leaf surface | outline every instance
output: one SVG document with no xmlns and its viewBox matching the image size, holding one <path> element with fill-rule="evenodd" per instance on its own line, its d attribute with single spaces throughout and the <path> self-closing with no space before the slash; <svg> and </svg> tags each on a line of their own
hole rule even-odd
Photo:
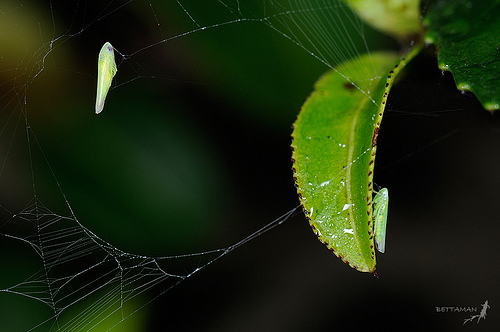
<svg viewBox="0 0 500 332">
<path fill-rule="evenodd" d="M 304 104 L 297 118 L 292 135 L 292 156 L 294 177 L 300 201 L 306 216 L 319 240 L 350 266 L 362 272 L 375 272 L 376 259 L 374 247 L 372 217 L 372 185 L 374 162 L 378 132 L 388 93 L 394 79 L 406 62 L 404 58 L 398 63 L 399 55 L 392 52 L 377 52 L 349 61 L 327 73 L 316 83 L 314 91 Z M 411 50 L 407 58 L 413 57 L 421 48 Z M 375 70 L 375 75 L 367 76 L 369 70 Z"/>
<path fill-rule="evenodd" d="M 417 35 L 423 31 L 420 22 L 421 11 L 420 10 L 420 0 L 342 0 L 357 12 L 357 14 L 373 27 L 394 37 L 399 40 L 404 41 L 410 36 Z"/>
<path fill-rule="evenodd" d="M 429 28 L 424 42 L 438 46 L 438 65 L 440 69 L 450 71 L 453 75 L 458 89 L 473 92 L 486 110 L 492 111 L 500 109 L 500 1 L 496 0 L 468 1 L 429 1 L 424 23 Z"/>
</svg>

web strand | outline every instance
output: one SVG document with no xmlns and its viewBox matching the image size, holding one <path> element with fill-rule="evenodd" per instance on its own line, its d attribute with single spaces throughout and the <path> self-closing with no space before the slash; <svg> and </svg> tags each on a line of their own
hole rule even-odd
<svg viewBox="0 0 500 332">
<path fill-rule="evenodd" d="M 334 69 L 348 82 L 360 89 L 351 73 L 339 71 L 337 65 L 368 51 L 363 24 L 345 4 L 339 1 L 276 1 L 262 0 L 256 7 L 253 2 L 216 0 L 206 3 L 215 7 L 222 18 L 205 15 L 203 6 L 197 8 L 189 1 L 177 0 L 175 8 L 184 14 L 176 18 L 190 28 L 169 35 L 170 22 L 163 19 L 161 2 L 139 0 L 121 1 L 109 1 L 101 5 L 79 2 L 70 9 L 51 1 L 47 8 L 40 9 L 20 0 L 11 3 L 9 8 L 0 9 L 0 13 L 13 30 L 22 27 L 16 23 L 18 15 L 26 20 L 36 33 L 36 37 L 23 44 L 20 58 L 9 54 L 0 57 L 0 75 L 6 78 L 1 85 L 2 123 L 0 134 L 2 153 L 0 179 L 12 193 L 10 198 L 3 197 L 0 206 L 2 213 L 0 236 L 22 247 L 29 247 L 37 256 L 39 268 L 23 280 L 11 285 L 2 285 L 1 292 L 19 295 L 40 302 L 51 310 L 52 315 L 33 326 L 31 330 L 49 330 L 66 331 L 89 330 L 106 325 L 108 320 L 117 318 L 110 328 L 114 328 L 150 303 L 195 274 L 230 253 L 276 228 L 301 212 L 298 206 L 227 247 L 194 253 L 168 256 L 149 256 L 125 252 L 107 241 L 85 226 L 86 220 L 80 220 L 73 199 L 68 198 L 60 175 L 65 167 L 57 167 L 49 156 L 57 153 L 45 147 L 50 129 L 39 128 L 44 118 L 55 118 L 62 98 L 44 97 L 53 99 L 49 111 L 38 106 L 35 100 L 40 100 L 40 82 L 47 82 L 45 76 L 70 74 L 81 80 L 93 81 L 95 73 L 89 74 L 79 60 L 63 52 L 74 43 L 99 43 L 114 35 L 116 27 L 106 22 L 128 18 L 131 12 L 138 11 L 142 21 L 151 26 L 162 27 L 159 34 L 145 37 L 145 47 L 136 44 L 116 49 L 120 56 L 118 73 L 128 66 L 132 67 L 132 77 L 120 80 L 111 88 L 118 90 L 129 87 L 138 79 L 170 80 L 167 74 L 151 72 L 149 64 L 139 57 L 191 36 L 209 32 L 213 34 L 226 28 L 239 28 L 248 24 L 267 28 L 298 47 L 296 51 L 305 53 L 325 66 L 325 70 Z M 55 95 L 67 93 L 64 86 L 54 79 Z M 366 77 L 373 79 L 381 75 L 370 68 L 363 68 Z M 154 294 L 138 306 L 135 301 L 147 294 Z M 72 110 L 78 108 L 77 102 L 64 106 Z M 95 216 L 106 222 L 106 217 L 97 212 Z M 16 173 L 20 168 L 27 173 L 20 176 Z M 10 177 L 22 180 L 17 183 L 11 183 Z M 23 189 L 26 184 L 31 187 L 28 194 Z M 64 146 L 64 142 L 58 142 L 56 150 Z M 92 130 L 88 121 L 81 124 Z M 67 9 L 72 14 L 67 17 L 63 14 Z M 361 91 L 369 96 L 371 91 Z"/>
</svg>

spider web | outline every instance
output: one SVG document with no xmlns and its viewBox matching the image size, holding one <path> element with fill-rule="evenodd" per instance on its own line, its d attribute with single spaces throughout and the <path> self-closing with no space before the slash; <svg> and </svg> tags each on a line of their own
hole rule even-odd
<svg viewBox="0 0 500 332">
<path fill-rule="evenodd" d="M 337 1 L 231 1 L 227 0 L 199 1 L 177 0 L 169 3 L 137 0 L 133 1 L 87 1 L 38 3 L 26 1 L 7 1 L 0 6 L 3 53 L 0 57 L 1 97 L 1 215 L 0 228 L 5 274 L 0 288 L 5 296 L 16 295 L 43 304 L 48 311 L 44 317 L 36 315 L 22 322 L 13 322 L 13 328 L 46 331 L 66 331 L 122 329 L 142 329 L 138 313 L 144 306 L 225 255 L 281 224 L 297 212 L 297 207 L 253 232 L 248 230 L 241 241 L 198 243 L 206 239 L 201 235 L 216 223 L 202 225 L 202 230 L 185 232 L 195 245 L 176 248 L 175 237 L 164 246 L 172 251 L 197 252 L 193 254 L 157 255 L 141 255 L 131 253 L 119 232 L 112 241 L 105 239 L 118 228 L 105 231 L 102 225 L 120 219 L 123 229 L 138 226 L 137 233 L 155 228 L 142 225 L 128 226 L 123 215 L 115 216 L 100 206 L 117 204 L 122 215 L 129 210 L 118 202 L 122 188 L 102 189 L 118 182 L 137 186 L 154 205 L 169 201 L 170 205 L 158 212 L 162 219 L 181 219 L 186 214 L 193 220 L 219 220 L 222 203 L 194 200 L 187 194 L 167 192 L 150 192 L 153 180 L 168 188 L 173 182 L 172 177 L 136 179 L 126 174 L 101 173 L 94 163 L 95 181 L 108 177 L 119 179 L 94 189 L 96 200 L 89 200 L 73 188 L 90 185 L 83 170 L 72 163 L 69 156 L 80 155 L 82 159 L 96 159 L 98 164 L 114 163 L 113 145 L 135 145 L 146 135 L 147 144 L 134 152 L 155 155 L 165 146 L 162 141 L 190 140 L 176 129 L 187 125 L 174 115 L 161 122 L 170 133 L 165 137 L 138 120 L 149 115 L 135 111 L 153 105 L 150 101 L 131 102 L 135 108 L 111 119 L 89 117 L 93 111 L 86 85 L 94 85 L 97 53 L 104 41 L 112 41 L 117 53 L 118 73 L 110 93 L 127 95 L 135 89 L 142 89 L 139 95 L 152 96 L 158 83 L 164 88 L 178 89 L 168 100 L 190 92 L 197 86 L 213 88 L 215 96 L 222 93 L 216 88 L 219 81 L 228 79 L 227 73 L 208 79 L 214 72 L 207 68 L 199 77 L 191 75 L 192 71 L 201 70 L 202 62 L 192 67 L 184 43 L 197 36 L 205 48 L 215 40 L 231 49 L 231 38 L 237 37 L 237 43 L 250 42 L 264 31 L 271 33 L 266 42 L 278 37 L 284 50 L 297 53 L 296 57 L 280 59 L 289 65 L 300 66 L 300 60 L 308 59 L 308 65 L 315 66 L 311 78 L 345 60 L 353 59 L 373 48 L 368 43 L 376 33 L 366 28 L 344 3 Z M 207 164 L 212 162 L 203 151 L 207 146 L 195 148 L 196 159 L 191 155 L 177 158 L 178 151 L 160 151 L 178 161 L 182 159 L 187 172 L 193 168 L 192 164 Z M 285 113 L 274 115 L 263 112 L 257 116 L 267 120 L 279 118 L 289 125 L 308 90 L 283 108 Z M 205 181 L 216 188 L 222 180 L 205 168 L 203 177 L 194 177 L 184 187 Z M 148 168 L 166 166 L 156 157 L 148 161 Z M 380 76 L 371 68 L 364 68 L 366 80 Z M 180 53 L 178 62 L 167 54 L 170 46 Z M 135 123 L 134 141 L 122 133 L 125 127 L 130 131 Z M 109 96 L 103 114 L 115 112 Z M 208 191 L 201 189 L 203 196 L 219 195 L 218 190 Z M 227 60 L 228 73 L 239 65 Z M 146 88 L 135 85 L 138 81 L 153 82 Z M 118 153 L 117 159 L 130 156 L 130 151 Z M 229 218 L 221 227 L 227 227 L 238 218 Z M 61 76 L 71 82 L 73 89 L 68 88 Z M 251 47 L 261 52 L 266 44 Z M 351 74 L 339 72 L 348 82 Z M 78 145 L 79 139 L 88 141 L 87 146 Z M 129 123 L 119 122 L 132 114 Z M 148 144 L 154 144 L 151 151 L 143 149 Z M 167 169 L 172 172 L 178 177 L 179 169 Z M 277 63 L 271 67 L 280 74 Z M 310 89 L 312 81 L 303 84 Z M 245 114 L 244 119 L 257 120 Z M 148 246 L 137 251 L 149 251 Z"/>
</svg>

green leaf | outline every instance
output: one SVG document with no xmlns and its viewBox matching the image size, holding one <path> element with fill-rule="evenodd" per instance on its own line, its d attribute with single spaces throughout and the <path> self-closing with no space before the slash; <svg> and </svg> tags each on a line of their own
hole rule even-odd
<svg viewBox="0 0 500 332">
<path fill-rule="evenodd" d="M 294 176 L 300 201 L 306 216 L 319 239 L 340 258 L 354 268 L 360 271 L 374 273 L 376 264 L 371 217 L 372 211 L 372 182 L 377 136 L 388 93 L 394 79 L 407 60 L 403 59 L 394 69 L 399 57 L 396 53 L 388 52 L 371 53 L 347 62 L 323 76 L 315 85 L 315 90 L 305 103 L 294 125 L 292 136 L 292 156 Z M 411 50 L 407 57 L 412 58 L 421 48 Z M 373 75 L 367 75 L 373 70 L 377 72 Z"/>
<path fill-rule="evenodd" d="M 500 109 L 500 1 L 495 0 L 469 1 L 442 0 L 438 1 L 430 1 L 424 22 L 429 28 L 424 42 L 436 45 L 438 50 L 438 65 L 441 69 L 450 71 L 453 75 L 458 89 L 470 91 L 474 93 L 485 109 L 492 111 Z"/>
<path fill-rule="evenodd" d="M 420 8 L 420 0 L 342 0 L 356 11 L 358 15 L 375 28 L 392 36 L 401 41 L 405 41 L 409 36 L 418 35 L 423 31 L 420 22 L 421 11 Z"/>
</svg>

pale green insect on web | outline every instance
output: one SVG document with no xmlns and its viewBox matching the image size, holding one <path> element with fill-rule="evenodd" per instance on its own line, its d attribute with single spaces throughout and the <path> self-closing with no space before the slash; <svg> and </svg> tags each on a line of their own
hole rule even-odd
<svg viewBox="0 0 500 332">
<path fill-rule="evenodd" d="M 373 210 L 374 234 L 376 247 L 379 252 L 384 253 L 385 251 L 386 230 L 387 222 L 388 208 L 389 196 L 387 188 L 383 188 L 378 192 L 373 200 Z"/>
<path fill-rule="evenodd" d="M 98 62 L 98 71 L 97 92 L 95 108 L 95 113 L 98 114 L 103 110 L 105 99 L 111 85 L 112 80 L 115 75 L 117 71 L 117 67 L 115 62 L 114 53 L 114 49 L 112 45 L 108 42 L 106 42 L 101 49 L 99 53 Z"/>
</svg>

